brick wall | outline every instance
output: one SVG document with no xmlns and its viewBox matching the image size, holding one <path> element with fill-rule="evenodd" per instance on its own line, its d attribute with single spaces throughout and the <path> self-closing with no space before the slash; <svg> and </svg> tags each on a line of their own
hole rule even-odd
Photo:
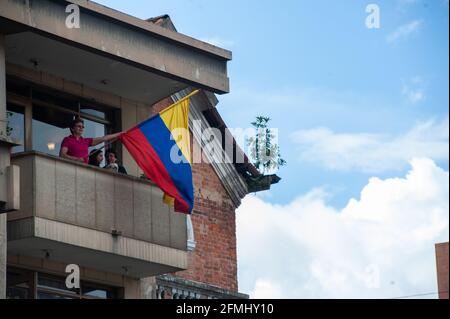
<svg viewBox="0 0 450 319">
<path fill-rule="evenodd" d="M 207 163 L 193 164 L 193 176 L 195 196 L 195 202 L 192 220 L 196 244 L 195 250 L 189 253 L 189 269 L 184 271 L 175 274 L 183 278 L 216 286 L 233 291 L 238 291 L 237 277 L 236 240 L 235 207 L 228 194 L 211 165 Z M 170 99 L 165 99 L 152 106 L 153 112 L 158 112 L 172 103 Z M 196 143 L 191 135 L 191 143 Z"/>
<path fill-rule="evenodd" d="M 436 250 L 437 277 L 438 283 L 439 299 L 449 299 L 449 291 L 448 293 L 449 285 L 449 243 L 444 243 L 436 244 L 435 248 Z"/>
</svg>

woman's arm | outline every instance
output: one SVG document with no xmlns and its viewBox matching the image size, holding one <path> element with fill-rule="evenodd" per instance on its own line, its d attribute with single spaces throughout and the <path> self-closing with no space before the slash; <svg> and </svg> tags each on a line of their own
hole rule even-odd
<svg viewBox="0 0 450 319">
<path fill-rule="evenodd" d="M 68 150 L 68 147 L 61 147 L 60 152 L 60 157 L 76 161 L 84 162 L 84 159 L 73 156 L 67 154 Z"/>
<path fill-rule="evenodd" d="M 95 146 L 104 142 L 106 142 L 114 140 L 118 138 L 122 133 L 123 132 L 119 132 L 119 133 L 112 134 L 101 137 L 99 137 L 93 138 L 91 147 L 92 146 Z"/>
</svg>

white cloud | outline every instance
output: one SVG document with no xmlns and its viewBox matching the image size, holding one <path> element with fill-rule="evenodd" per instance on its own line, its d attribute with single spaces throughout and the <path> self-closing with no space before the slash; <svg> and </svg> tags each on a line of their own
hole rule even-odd
<svg viewBox="0 0 450 319">
<path fill-rule="evenodd" d="M 299 160 L 321 165 L 331 170 L 357 170 L 365 172 L 377 172 L 403 169 L 410 160 L 415 157 L 427 157 L 437 160 L 448 160 L 449 150 L 449 120 L 448 117 L 439 122 L 432 120 L 419 123 L 405 133 L 397 135 L 360 133 L 336 133 L 329 129 L 321 127 L 297 131 L 292 134 L 292 139 L 299 148 Z"/>
<path fill-rule="evenodd" d="M 282 291 L 282 287 L 276 283 L 266 279 L 262 278 L 258 278 L 255 283 L 255 289 L 251 293 L 250 298 L 255 299 L 281 299 L 283 295 Z"/>
<path fill-rule="evenodd" d="M 234 41 L 224 39 L 220 37 L 216 36 L 212 37 L 206 38 L 200 38 L 201 41 L 206 42 L 215 46 L 222 48 L 231 48 L 235 45 Z"/>
<path fill-rule="evenodd" d="M 389 34 L 386 38 L 387 42 L 389 43 L 393 43 L 403 38 L 405 38 L 418 31 L 422 24 L 422 20 L 415 20 L 399 27 L 393 32 Z"/>
<path fill-rule="evenodd" d="M 295 298 L 389 298 L 437 291 L 436 280 L 434 243 L 448 241 L 449 221 L 449 173 L 436 166 L 431 159 L 416 159 L 411 162 L 412 168 L 406 177 L 385 179 L 372 178 L 361 192 L 360 199 L 351 199 L 342 211 L 326 204 L 327 195 L 321 189 L 316 189 L 286 205 L 273 205 L 253 196 L 246 197 L 237 212 L 237 236 L 239 283 L 241 291 L 249 293 L 252 297 Z M 428 294 L 429 299 L 437 296 Z"/>
<path fill-rule="evenodd" d="M 419 102 L 424 99 L 424 95 L 423 90 L 420 89 L 416 90 L 411 89 L 407 86 L 404 86 L 402 90 L 402 94 L 405 95 L 410 103 L 415 104 Z"/>
<path fill-rule="evenodd" d="M 424 100 L 425 96 L 423 86 L 423 80 L 420 76 L 416 76 L 412 78 L 407 82 L 403 81 L 402 90 L 402 94 L 410 104 L 415 104 L 423 100 Z"/>
</svg>

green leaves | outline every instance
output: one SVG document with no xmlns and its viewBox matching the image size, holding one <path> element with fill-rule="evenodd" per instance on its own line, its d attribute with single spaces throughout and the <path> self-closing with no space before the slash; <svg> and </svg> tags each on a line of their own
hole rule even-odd
<svg viewBox="0 0 450 319">
<path fill-rule="evenodd" d="M 9 123 L 9 119 L 12 115 L 13 117 L 13 113 L 9 111 L 6 112 L 7 116 L 7 123 L 6 132 L 6 136 L 11 136 L 13 129 L 14 128 L 10 127 Z"/>
<path fill-rule="evenodd" d="M 271 119 L 269 117 L 261 116 L 257 116 L 255 121 L 250 123 L 255 129 L 255 136 L 247 139 L 247 145 L 249 148 L 250 157 L 253 163 L 258 170 L 262 170 L 265 173 L 276 170 L 280 167 L 286 165 L 287 163 L 281 156 L 280 150 L 278 144 L 274 140 L 278 137 L 274 134 L 272 129 L 268 127 L 268 124 Z"/>
</svg>

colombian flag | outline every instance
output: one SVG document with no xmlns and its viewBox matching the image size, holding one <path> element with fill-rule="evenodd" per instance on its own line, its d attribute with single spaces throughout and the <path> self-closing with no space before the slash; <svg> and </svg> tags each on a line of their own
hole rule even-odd
<svg viewBox="0 0 450 319">
<path fill-rule="evenodd" d="M 199 91 L 195 91 L 186 97 L 151 117 L 137 126 L 132 128 L 120 136 L 120 139 L 148 178 L 161 188 L 164 193 L 164 201 L 174 206 L 175 211 L 188 214 L 192 212 L 194 201 L 190 146 L 190 140 L 188 124 L 189 104 L 191 96 Z"/>
</svg>

